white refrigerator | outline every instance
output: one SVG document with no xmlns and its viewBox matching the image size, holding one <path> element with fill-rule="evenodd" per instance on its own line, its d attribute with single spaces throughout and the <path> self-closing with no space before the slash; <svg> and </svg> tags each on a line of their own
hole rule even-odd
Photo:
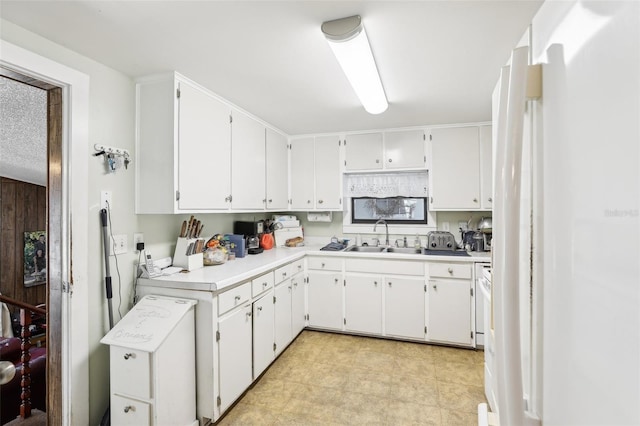
<svg viewBox="0 0 640 426">
<path fill-rule="evenodd" d="M 479 406 L 479 423 L 495 422 L 504 425 L 640 425 L 640 1 L 546 1 L 541 7 L 520 47 L 515 49 L 494 94 L 495 161 L 492 257 L 492 307 L 495 342 L 495 406 L 487 417 L 487 406 Z"/>
</svg>

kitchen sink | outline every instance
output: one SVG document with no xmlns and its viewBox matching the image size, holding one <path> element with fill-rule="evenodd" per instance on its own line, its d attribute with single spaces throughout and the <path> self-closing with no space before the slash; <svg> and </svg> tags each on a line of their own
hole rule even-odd
<svg viewBox="0 0 640 426">
<path fill-rule="evenodd" d="M 409 254 L 422 254 L 424 249 L 420 248 L 398 247 L 388 247 L 390 248 L 386 248 L 385 252 L 388 253 Z"/>
<path fill-rule="evenodd" d="M 385 250 L 385 247 L 367 246 L 351 246 L 345 249 L 346 252 L 356 252 L 375 253 L 379 253 Z"/>
</svg>

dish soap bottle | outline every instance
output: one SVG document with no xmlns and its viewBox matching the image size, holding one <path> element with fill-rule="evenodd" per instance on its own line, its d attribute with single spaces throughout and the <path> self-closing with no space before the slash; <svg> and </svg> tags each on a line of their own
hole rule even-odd
<svg viewBox="0 0 640 426">
<path fill-rule="evenodd" d="M 421 243 L 420 238 L 418 234 L 417 233 L 415 239 L 414 243 L 414 247 L 417 249 L 420 249 L 421 247 Z"/>
</svg>

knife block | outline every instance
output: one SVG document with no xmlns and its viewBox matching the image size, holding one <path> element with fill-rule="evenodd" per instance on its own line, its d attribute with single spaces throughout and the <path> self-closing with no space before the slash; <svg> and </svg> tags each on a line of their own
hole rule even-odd
<svg viewBox="0 0 640 426">
<path fill-rule="evenodd" d="M 173 260 L 173 266 L 181 267 L 186 270 L 190 271 L 204 267 L 203 266 L 203 252 L 187 255 L 187 251 L 191 244 L 195 244 L 200 239 L 194 238 L 191 239 L 178 237 Z"/>
</svg>

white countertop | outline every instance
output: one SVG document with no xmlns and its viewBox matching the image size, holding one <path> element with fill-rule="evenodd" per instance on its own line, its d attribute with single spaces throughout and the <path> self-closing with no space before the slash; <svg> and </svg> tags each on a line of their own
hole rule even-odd
<svg viewBox="0 0 640 426">
<path fill-rule="evenodd" d="M 491 262 L 491 252 L 473 252 L 468 256 L 439 256 L 435 255 L 387 253 L 370 253 L 335 251 L 321 251 L 320 249 L 324 244 L 318 245 L 314 244 L 296 248 L 278 247 L 256 255 L 248 255 L 228 261 L 222 265 L 208 266 L 189 272 L 183 272 L 151 279 L 140 278 L 137 285 L 148 286 L 189 289 L 203 291 L 220 292 L 239 283 L 253 278 L 285 264 L 302 258 L 306 255 L 318 255 L 327 256 L 369 258 L 402 259 L 407 260 L 461 262 Z"/>
</svg>

